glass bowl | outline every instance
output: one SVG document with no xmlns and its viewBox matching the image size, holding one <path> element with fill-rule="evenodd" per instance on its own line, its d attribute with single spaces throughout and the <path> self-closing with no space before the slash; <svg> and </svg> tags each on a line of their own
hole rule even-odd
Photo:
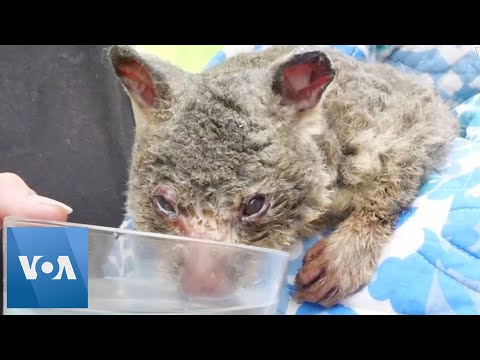
<svg viewBox="0 0 480 360">
<path fill-rule="evenodd" d="M 270 315 L 275 314 L 288 267 L 289 253 L 278 250 L 159 234 L 80 224 L 43 221 L 10 217 L 4 220 L 3 235 L 3 280 L 4 300 L 3 311 L 4 315 L 23 314 L 180 314 L 231 314 Z M 9 308 L 7 241 L 23 228 L 34 228 L 38 227 L 88 229 L 88 289 L 88 308 Z M 36 264 L 39 274 L 44 268 L 39 260 Z M 48 243 L 48 239 L 42 239 L 42 245 L 37 243 L 37 247 Z M 14 267 L 17 260 L 15 256 L 10 259 Z"/>
</svg>

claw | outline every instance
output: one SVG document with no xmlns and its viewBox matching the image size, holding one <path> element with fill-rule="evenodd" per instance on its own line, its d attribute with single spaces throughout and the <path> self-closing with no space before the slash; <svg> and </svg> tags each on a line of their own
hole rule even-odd
<svg viewBox="0 0 480 360">
<path fill-rule="evenodd" d="M 320 241 L 314 245 L 306 254 L 303 259 L 303 264 L 304 266 L 307 262 L 308 263 L 319 256 L 323 251 L 325 247 L 325 243 L 324 241 Z"/>
<path fill-rule="evenodd" d="M 326 271 L 324 267 L 323 266 L 318 268 L 314 267 L 308 267 L 308 264 L 307 267 L 303 267 L 297 275 L 295 280 L 297 284 L 303 287 L 308 286 L 313 283 L 316 282 L 320 281 L 325 275 Z"/>
</svg>

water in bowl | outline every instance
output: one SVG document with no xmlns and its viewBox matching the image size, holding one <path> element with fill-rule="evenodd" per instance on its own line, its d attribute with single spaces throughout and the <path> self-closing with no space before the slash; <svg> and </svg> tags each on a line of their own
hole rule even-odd
<svg viewBox="0 0 480 360">
<path fill-rule="evenodd" d="M 224 315 L 266 315 L 275 314 L 277 303 L 265 302 L 258 298 L 258 292 L 252 287 L 237 289 L 234 295 L 221 299 L 189 299 L 178 292 L 174 284 L 165 280 L 155 279 L 89 279 L 89 309 L 4 309 L 4 315 L 119 315 L 124 314 L 141 315 L 164 314 L 200 314 L 207 315 L 211 314 Z"/>
</svg>

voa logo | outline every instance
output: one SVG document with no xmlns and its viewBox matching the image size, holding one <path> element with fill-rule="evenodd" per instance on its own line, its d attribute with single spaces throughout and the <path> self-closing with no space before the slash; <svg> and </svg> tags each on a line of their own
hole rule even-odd
<svg viewBox="0 0 480 360">
<path fill-rule="evenodd" d="M 40 262 L 41 264 L 39 267 L 42 273 L 46 275 L 49 275 L 53 273 L 57 274 L 51 280 L 62 280 L 62 274 L 66 274 L 66 279 L 71 280 L 77 280 L 72 264 L 68 256 L 59 256 L 56 260 L 58 270 L 54 272 L 55 268 L 54 262 L 49 261 L 45 260 Z M 22 269 L 27 280 L 36 280 L 38 276 L 37 269 L 40 260 L 44 258 L 44 256 L 34 256 L 30 264 L 27 256 L 18 256 Z"/>
<path fill-rule="evenodd" d="M 88 308 L 88 229 L 83 227 L 9 227 L 6 232 L 7 254 L 6 264 L 7 276 L 6 286 L 7 300 L 7 308 Z"/>
</svg>

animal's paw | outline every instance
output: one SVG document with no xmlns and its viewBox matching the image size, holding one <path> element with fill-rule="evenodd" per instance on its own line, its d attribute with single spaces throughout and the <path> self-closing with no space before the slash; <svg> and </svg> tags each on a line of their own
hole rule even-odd
<svg viewBox="0 0 480 360">
<path fill-rule="evenodd" d="M 327 308 L 336 305 L 350 295 L 357 291 L 371 279 L 373 272 L 369 258 L 356 253 L 352 248 L 343 248 L 336 243 L 334 237 L 329 237 L 320 241 L 307 252 L 303 260 L 303 265 L 296 277 L 296 283 L 298 287 L 296 295 L 296 300 L 300 302 L 307 302 L 319 304 Z"/>
</svg>

